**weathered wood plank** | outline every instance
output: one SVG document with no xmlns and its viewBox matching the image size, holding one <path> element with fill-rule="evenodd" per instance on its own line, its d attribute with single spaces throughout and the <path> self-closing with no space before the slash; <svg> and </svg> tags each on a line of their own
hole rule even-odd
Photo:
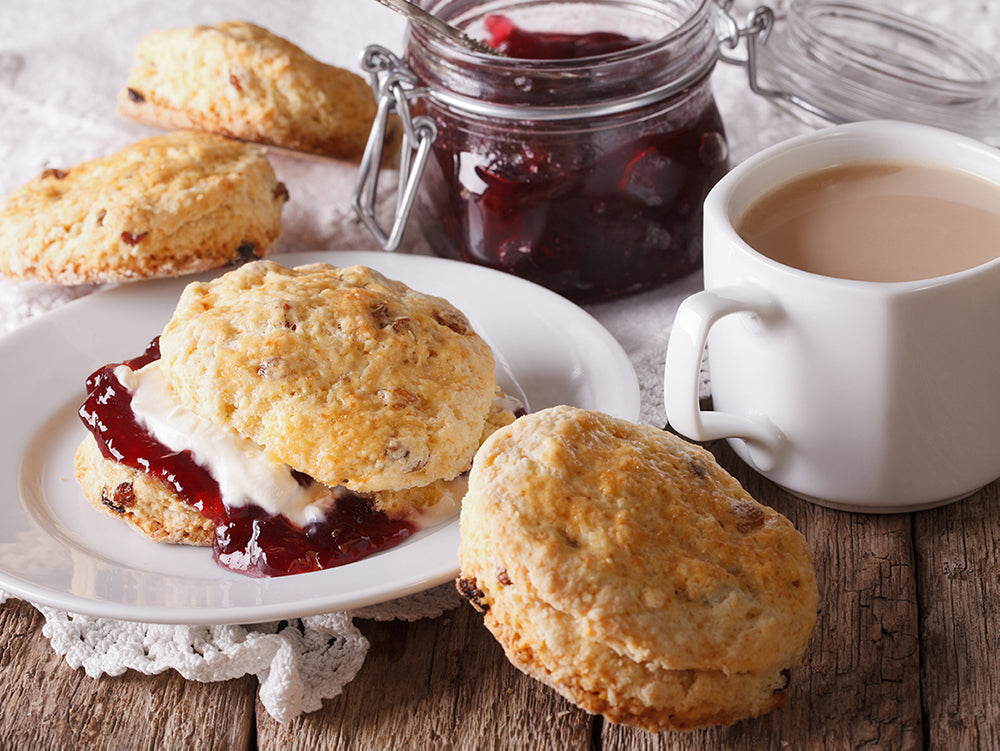
<svg viewBox="0 0 1000 751">
<path fill-rule="evenodd" d="M 367 748 L 444 749 L 588 749 L 593 718 L 569 704 L 551 690 L 518 672 L 508 661 L 473 609 L 464 605 L 438 618 L 411 622 L 363 622 L 359 624 L 372 646 L 361 672 L 340 697 L 330 701 L 320 711 L 281 726 L 259 712 L 258 743 L 262 751 L 291 748 L 320 750 Z"/>
<path fill-rule="evenodd" d="M 788 516 L 808 540 L 813 553 L 820 593 L 819 618 L 802 666 L 793 672 L 786 706 L 766 716 L 727 727 L 687 733 L 649 734 L 608 724 L 604 732 L 604 749 L 697 749 L 714 748 L 793 749 L 918 748 L 922 741 L 915 576 L 909 516 L 903 515 L 880 516 L 851 514 L 818 507 L 785 493 L 744 465 L 723 442 L 707 446 L 754 497 Z"/>
<path fill-rule="evenodd" d="M 1000 749 L 1000 625 L 1000 483 L 993 483 L 974 497 L 939 509 L 914 514 L 922 654 L 923 701 L 928 727 L 928 748 Z"/>
<path fill-rule="evenodd" d="M 41 631 L 44 620 L 34 608 L 21 601 L 9 601 L 0 610 L 0 748 L 147 749 L 251 749 L 256 678 L 251 677 L 214 685 L 187 681 L 172 670 L 153 677 L 129 671 L 118 677 L 89 678 L 82 670 L 73 670 L 52 649 Z"/>
</svg>

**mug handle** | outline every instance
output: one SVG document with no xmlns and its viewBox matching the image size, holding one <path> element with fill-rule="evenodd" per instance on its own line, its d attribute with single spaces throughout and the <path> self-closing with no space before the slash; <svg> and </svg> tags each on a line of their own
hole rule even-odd
<svg viewBox="0 0 1000 751">
<path fill-rule="evenodd" d="M 669 338 L 664 373 L 664 401 L 668 422 L 679 432 L 694 440 L 703 441 L 725 438 L 741 438 L 770 456 L 760 458 L 766 465 L 774 461 L 785 439 L 780 429 L 764 416 L 749 417 L 725 412 L 700 410 L 698 394 L 700 367 L 710 327 L 725 316 L 740 313 L 751 313 L 762 319 L 772 317 L 780 310 L 777 301 L 761 288 L 750 285 L 735 285 L 696 293 L 684 300 L 679 306 Z"/>
</svg>

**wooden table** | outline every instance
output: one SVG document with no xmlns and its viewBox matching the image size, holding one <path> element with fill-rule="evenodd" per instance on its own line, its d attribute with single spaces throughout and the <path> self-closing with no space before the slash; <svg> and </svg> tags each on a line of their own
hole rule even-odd
<svg viewBox="0 0 1000 751">
<path fill-rule="evenodd" d="M 0 748 L 217 749 L 695 749 L 718 748 L 761 749 L 953 749 L 1000 748 L 1000 651 L 997 647 L 1000 609 L 998 482 L 961 502 L 940 509 L 910 514 L 863 516 L 824 509 L 793 498 L 747 468 L 723 443 L 708 446 L 755 497 L 787 515 L 810 540 L 821 590 L 819 619 L 802 667 L 794 671 L 786 706 L 764 717 L 723 728 L 657 735 L 612 724 L 583 712 L 511 666 L 474 611 L 464 606 L 432 621 L 359 623 L 372 645 L 364 667 L 342 696 L 326 702 L 322 710 L 282 725 L 271 719 L 256 699 L 257 681 L 252 677 L 216 684 L 189 683 L 174 672 L 149 677 L 133 673 L 93 680 L 67 666 L 41 633 L 42 617 L 27 603 L 11 601 L 0 609 Z"/>
</svg>

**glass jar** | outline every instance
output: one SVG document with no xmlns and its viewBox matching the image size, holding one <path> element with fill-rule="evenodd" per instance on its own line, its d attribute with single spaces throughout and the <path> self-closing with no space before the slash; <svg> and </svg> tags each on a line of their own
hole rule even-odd
<svg viewBox="0 0 1000 751">
<path fill-rule="evenodd" d="M 843 122 L 872 119 L 899 119 L 926 124 L 961 133 L 1000 146 L 1000 59 L 924 18 L 899 13 L 890 5 L 839 0 L 791 0 L 785 13 L 768 21 L 769 28 L 756 47 L 756 91 L 794 105 L 789 111 L 817 115 L 824 121 Z"/>
<path fill-rule="evenodd" d="M 384 48 L 368 47 L 363 62 L 381 102 L 353 198 L 355 210 L 387 251 L 396 248 L 411 211 L 434 253 L 511 272 L 579 300 L 594 300 L 652 286 L 689 274 L 701 263 L 701 204 L 709 189 L 728 169 L 728 144 L 708 81 L 717 59 L 746 67 L 749 89 L 824 123 L 883 118 L 924 122 L 1000 145 L 1000 62 L 926 21 L 856 0 L 792 0 L 780 16 L 764 4 L 753 9 L 742 26 L 730 16 L 731 0 L 423 0 L 427 10 L 476 38 L 488 40 L 485 19 L 501 14 L 528 31 L 578 33 L 613 32 L 648 42 L 618 52 L 571 60 L 527 60 L 474 52 L 419 26 L 408 26 L 405 62 Z M 383 141 L 394 112 L 402 119 L 404 135 L 395 221 L 386 233 L 374 215 Z"/>
<path fill-rule="evenodd" d="M 436 0 L 426 9 L 477 38 L 489 38 L 483 30 L 486 17 L 501 14 L 526 31 L 575 33 L 610 32 L 645 41 L 631 49 L 578 59 L 538 60 L 503 57 L 470 51 L 435 33 L 410 24 L 405 64 L 417 94 L 408 96 L 411 113 L 434 122 L 436 134 L 415 194 L 412 214 L 434 253 L 511 272 L 578 300 L 603 298 L 654 285 L 689 274 L 701 265 L 702 200 L 728 168 L 728 148 L 721 119 L 709 86 L 709 75 L 719 54 L 713 0 L 593 0 L 584 3 L 546 0 Z"/>
</svg>

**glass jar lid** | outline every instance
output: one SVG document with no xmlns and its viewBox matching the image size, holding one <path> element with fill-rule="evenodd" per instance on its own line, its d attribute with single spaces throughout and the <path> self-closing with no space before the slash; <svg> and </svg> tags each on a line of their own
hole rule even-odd
<svg viewBox="0 0 1000 751">
<path fill-rule="evenodd" d="M 991 142 L 1000 142 L 1000 61 L 964 40 L 922 20 L 870 3 L 858 3 L 845 0 L 793 0 L 783 16 L 757 16 L 756 36 L 748 49 L 751 84 L 758 92 L 792 104 L 835 123 L 883 118 L 913 121 L 944 128 Z"/>
</svg>

